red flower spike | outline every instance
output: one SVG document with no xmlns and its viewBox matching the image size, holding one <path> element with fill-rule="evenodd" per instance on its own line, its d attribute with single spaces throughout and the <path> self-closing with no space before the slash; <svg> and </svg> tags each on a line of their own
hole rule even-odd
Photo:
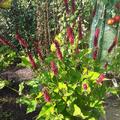
<svg viewBox="0 0 120 120">
<path fill-rule="evenodd" d="M 62 53 L 59 48 L 56 52 L 57 56 L 59 60 L 62 60 Z"/>
<path fill-rule="evenodd" d="M 29 52 L 27 53 L 31 64 L 34 69 L 38 68 L 37 67 L 37 66 L 31 53 Z"/>
<path fill-rule="evenodd" d="M 50 102 L 51 100 L 50 96 L 47 90 L 44 90 L 43 93 L 44 100 L 47 102 Z"/>
<path fill-rule="evenodd" d="M 101 84 L 103 81 L 105 77 L 104 73 L 103 75 L 102 73 L 97 80 L 97 82 L 96 80 L 97 84 Z"/>
<path fill-rule="evenodd" d="M 20 45 L 21 45 L 26 48 L 28 48 L 29 45 L 28 44 L 20 35 L 19 33 L 16 33 L 15 38 L 19 41 Z"/>
<path fill-rule="evenodd" d="M 88 89 L 88 84 L 84 83 L 83 85 L 83 89 L 86 90 Z"/>
<path fill-rule="evenodd" d="M 95 32 L 94 39 L 94 47 L 97 47 L 98 43 L 98 39 L 100 31 L 99 27 L 98 29 L 97 27 Z"/>
<path fill-rule="evenodd" d="M 112 44 L 109 48 L 108 51 L 109 54 L 117 44 L 118 43 L 118 39 L 116 35 Z"/>
<path fill-rule="evenodd" d="M 58 74 L 58 69 L 55 63 L 53 62 L 55 61 L 51 61 L 50 63 L 51 69 L 53 72 L 56 77 Z"/>
<path fill-rule="evenodd" d="M 81 18 L 79 16 L 78 25 L 78 32 L 79 36 L 78 34 L 78 38 L 80 41 L 83 37 L 82 30 Z"/>
<path fill-rule="evenodd" d="M 17 48 L 15 46 L 10 43 L 11 42 L 7 40 L 1 36 L 0 37 L 0 43 L 4 44 L 2 45 L 7 45 L 14 49 Z"/>
<path fill-rule="evenodd" d="M 74 43 L 74 34 L 72 29 L 69 25 L 67 28 L 67 36 L 71 45 L 75 44 Z"/>
<path fill-rule="evenodd" d="M 58 41 L 55 40 L 54 42 L 56 49 L 56 53 L 59 60 L 62 60 L 62 53 L 60 49 L 60 45 L 59 45 Z"/>
<path fill-rule="evenodd" d="M 66 9 L 66 13 L 69 14 L 69 9 L 68 4 L 68 0 L 64 0 L 65 7 Z"/>
<path fill-rule="evenodd" d="M 72 0 L 72 13 L 76 12 L 75 11 L 75 0 Z"/>
<path fill-rule="evenodd" d="M 96 48 L 94 52 L 93 50 L 93 59 L 96 60 L 97 59 L 98 49 Z"/>
<path fill-rule="evenodd" d="M 58 44 L 58 40 L 57 42 L 55 39 L 53 43 L 55 44 L 56 49 L 59 49 L 60 47 L 59 42 Z"/>
</svg>

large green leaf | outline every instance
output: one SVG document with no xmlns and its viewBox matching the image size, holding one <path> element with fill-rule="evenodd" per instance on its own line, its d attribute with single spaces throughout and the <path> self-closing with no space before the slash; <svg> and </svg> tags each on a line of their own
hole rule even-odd
<svg viewBox="0 0 120 120">
<path fill-rule="evenodd" d="M 87 118 L 89 116 L 84 116 L 84 115 L 81 110 L 80 107 L 78 107 L 75 103 L 74 105 L 74 109 L 73 116 L 81 117 L 83 119 Z"/>
<path fill-rule="evenodd" d="M 46 103 L 42 108 L 37 118 L 37 120 L 39 120 L 42 116 L 46 117 L 44 116 L 48 116 L 54 112 L 54 105 L 53 105 L 50 103 Z"/>
</svg>

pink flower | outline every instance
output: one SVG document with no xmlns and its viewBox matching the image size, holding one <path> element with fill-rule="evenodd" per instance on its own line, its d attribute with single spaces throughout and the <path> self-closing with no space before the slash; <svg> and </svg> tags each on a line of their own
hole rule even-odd
<svg viewBox="0 0 120 120">
<path fill-rule="evenodd" d="M 56 77 L 58 74 L 58 69 L 54 61 L 51 61 L 50 63 L 51 69 Z"/>
<path fill-rule="evenodd" d="M 68 0 L 64 0 L 65 7 L 66 9 L 66 13 L 69 14 L 69 9 L 68 4 Z"/>
<path fill-rule="evenodd" d="M 37 67 L 37 66 L 31 53 L 32 52 L 29 52 L 27 53 L 31 64 L 34 69 L 38 68 Z"/>
<path fill-rule="evenodd" d="M 88 84 L 84 83 L 83 85 L 83 89 L 86 90 L 88 89 Z"/>
<path fill-rule="evenodd" d="M 45 89 L 43 92 L 43 96 L 45 101 L 48 102 L 52 101 L 51 100 L 50 96 L 47 90 Z"/>
<path fill-rule="evenodd" d="M 19 41 L 20 45 L 21 45 L 26 48 L 28 48 L 29 45 L 28 44 L 20 35 L 19 33 L 16 33 L 15 38 Z"/>
<path fill-rule="evenodd" d="M 105 75 L 104 74 L 100 74 L 99 78 L 97 80 L 97 84 L 101 84 L 103 81 L 105 77 Z"/>
<path fill-rule="evenodd" d="M 109 54 L 116 45 L 117 45 L 118 41 L 118 39 L 116 35 L 113 42 L 111 45 L 108 50 L 108 52 Z"/>
<path fill-rule="evenodd" d="M 100 31 L 99 27 L 98 29 L 97 27 L 95 32 L 94 39 L 94 47 L 97 47 L 98 43 L 98 39 Z"/>
<path fill-rule="evenodd" d="M 71 45 L 75 44 L 74 43 L 74 34 L 72 29 L 69 25 L 67 28 L 67 36 Z"/>
</svg>

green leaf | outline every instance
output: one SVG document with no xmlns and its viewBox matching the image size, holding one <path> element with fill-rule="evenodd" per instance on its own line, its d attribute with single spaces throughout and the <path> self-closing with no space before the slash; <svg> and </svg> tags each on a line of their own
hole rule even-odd
<svg viewBox="0 0 120 120">
<path fill-rule="evenodd" d="M 59 89 L 67 89 L 66 83 L 65 85 L 63 82 L 59 82 L 58 85 Z"/>
<path fill-rule="evenodd" d="M 87 118 L 87 116 L 84 116 L 80 108 L 75 104 L 74 105 L 74 109 L 73 116 L 77 116 L 82 118 L 83 119 Z"/>
<path fill-rule="evenodd" d="M 28 103 L 30 103 L 27 107 L 27 113 L 29 113 L 35 111 L 37 103 L 36 100 L 32 100 Z"/>
<path fill-rule="evenodd" d="M 30 66 L 31 65 L 28 59 L 26 58 L 28 57 L 21 57 L 22 61 L 22 65 L 23 64 L 27 66 Z"/>
<path fill-rule="evenodd" d="M 50 103 L 46 103 L 42 108 L 36 120 L 39 120 L 42 116 L 45 117 L 43 116 L 48 116 L 53 113 L 54 113 L 54 105 L 53 105 Z"/>
<path fill-rule="evenodd" d="M 87 120 L 97 120 L 93 117 L 89 119 Z"/>
<path fill-rule="evenodd" d="M 0 80 L 0 89 L 4 88 L 5 86 L 9 84 L 10 83 L 6 80 Z"/>
<path fill-rule="evenodd" d="M 19 95 L 22 95 L 22 92 L 24 88 L 24 82 L 23 82 L 19 84 Z"/>
</svg>

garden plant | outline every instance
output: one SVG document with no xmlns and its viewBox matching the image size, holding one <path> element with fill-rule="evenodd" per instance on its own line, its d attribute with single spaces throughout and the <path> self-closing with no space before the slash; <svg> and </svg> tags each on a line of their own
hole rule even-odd
<svg viewBox="0 0 120 120">
<path fill-rule="evenodd" d="M 0 2 L 0 7 L 2 15 L 0 15 L 1 19 L 0 30 L 0 70 L 5 69 L 12 64 L 14 66 L 22 66 L 27 67 L 33 69 L 35 76 L 34 78 L 28 81 L 23 81 L 19 84 L 18 93 L 20 97 L 16 102 L 27 106 L 26 110 L 26 114 L 30 113 L 39 108 L 39 114 L 33 118 L 39 120 L 99 120 L 99 118 L 105 116 L 105 111 L 104 106 L 106 98 L 108 93 L 118 94 L 119 90 L 110 86 L 107 82 L 109 78 L 107 78 L 106 73 L 110 71 L 116 72 L 118 75 L 120 70 L 119 58 L 119 54 L 120 26 L 120 4 L 119 0 L 65 0 L 55 1 L 45 0 L 47 1 L 37 0 L 17 0 L 19 1 L 11 0 L 4 0 Z M 0 82 L 0 89 L 6 86 L 1 79 Z M 25 93 L 26 85 L 29 89 Z"/>
</svg>

